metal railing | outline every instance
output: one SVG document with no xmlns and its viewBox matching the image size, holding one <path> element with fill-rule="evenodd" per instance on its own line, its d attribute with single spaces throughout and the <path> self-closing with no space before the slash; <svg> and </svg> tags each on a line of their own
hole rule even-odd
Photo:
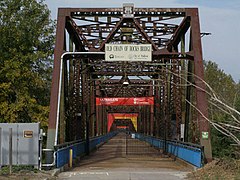
<svg viewBox="0 0 240 180">
<path fill-rule="evenodd" d="M 147 142 L 153 146 L 159 149 L 163 149 L 164 150 L 168 153 L 173 155 L 189 163 L 199 168 L 203 166 L 203 147 L 199 145 L 191 143 L 189 143 L 173 140 L 165 140 L 167 141 L 154 137 L 150 136 L 146 136 L 142 134 L 134 133 L 136 138 L 142 141 L 146 141 Z"/>
<path fill-rule="evenodd" d="M 70 150 L 72 150 L 72 157 L 70 158 L 74 159 L 78 157 L 82 156 L 86 154 L 86 143 L 87 142 L 79 140 L 81 141 L 75 141 L 62 144 L 55 146 L 55 166 L 58 168 L 64 166 L 64 165 L 69 163 L 70 157 Z M 96 137 L 90 139 L 89 146 L 90 151 L 94 150 L 98 145 L 107 141 L 111 138 L 117 134 L 117 132 L 112 132 L 105 135 L 100 136 Z"/>
</svg>

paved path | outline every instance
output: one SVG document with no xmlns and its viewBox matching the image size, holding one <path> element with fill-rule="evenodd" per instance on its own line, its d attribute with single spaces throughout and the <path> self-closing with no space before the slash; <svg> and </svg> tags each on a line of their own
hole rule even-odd
<svg viewBox="0 0 240 180">
<path fill-rule="evenodd" d="M 184 179 L 186 175 L 191 169 L 178 161 L 174 161 L 174 160 L 162 154 L 159 151 L 145 143 L 135 139 L 126 138 L 126 134 L 118 134 L 107 143 L 103 145 L 100 149 L 93 153 L 89 157 L 85 157 L 76 167 L 67 172 L 59 173 L 58 179 L 69 179 L 73 180 L 77 179 L 98 180 L 139 180 L 155 180 L 159 179 L 168 180 L 175 180 Z"/>
</svg>

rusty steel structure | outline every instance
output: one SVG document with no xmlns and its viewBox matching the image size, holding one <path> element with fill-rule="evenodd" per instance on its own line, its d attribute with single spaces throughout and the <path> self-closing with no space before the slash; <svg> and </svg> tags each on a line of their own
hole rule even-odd
<svg viewBox="0 0 240 180">
<path fill-rule="evenodd" d="M 204 148 L 205 157 L 207 161 L 211 161 L 212 156 L 209 124 L 203 116 L 208 117 L 208 110 L 204 83 L 200 80 L 204 77 L 202 55 L 201 38 L 198 9 L 194 8 L 135 8 L 130 4 L 130 9 L 120 8 L 59 8 L 58 13 L 55 50 L 54 55 L 54 64 L 51 93 L 47 148 L 51 148 L 55 145 L 80 139 L 87 140 L 92 137 L 107 134 L 107 113 L 138 113 L 138 132 L 164 139 L 175 139 L 190 142 L 198 140 Z M 151 62 L 131 61 L 105 61 L 104 53 L 106 44 L 152 44 L 152 58 Z M 154 97 L 154 106 L 96 106 L 96 97 Z M 181 124 L 185 124 L 185 130 L 184 139 L 180 137 L 181 131 Z M 194 124 L 197 137 L 190 136 L 192 129 L 191 124 Z M 198 113 L 188 102 L 193 103 L 202 114 Z M 83 52 L 81 53 L 70 53 L 62 55 L 66 52 Z M 128 85 L 124 85 L 123 81 L 128 81 Z M 207 138 L 202 136 L 204 132 Z"/>
</svg>

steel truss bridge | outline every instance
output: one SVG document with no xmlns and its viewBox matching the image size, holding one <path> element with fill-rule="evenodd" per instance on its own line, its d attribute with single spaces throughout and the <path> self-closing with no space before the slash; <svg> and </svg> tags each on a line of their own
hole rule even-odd
<svg viewBox="0 0 240 180">
<path fill-rule="evenodd" d="M 138 135 L 158 139 L 165 142 L 174 140 L 181 143 L 191 143 L 200 144 L 204 149 L 204 155 L 205 161 L 212 161 L 209 123 L 206 119 L 208 115 L 208 108 L 205 91 L 205 85 L 202 80 L 204 75 L 198 9 L 194 8 L 135 8 L 130 4 L 122 8 L 60 8 L 58 13 L 55 50 L 54 55 L 54 65 L 52 81 L 49 122 L 47 141 L 47 148 L 52 149 L 66 143 L 85 141 L 85 152 L 89 153 L 91 139 L 107 136 L 116 129 L 121 128 L 130 130 Z M 122 44 L 133 45 L 150 44 L 152 49 L 152 59 L 148 61 L 105 61 L 105 48 L 106 44 Z M 148 104 L 120 104 L 114 105 L 101 103 L 97 105 L 97 101 L 102 101 L 117 99 L 133 99 L 137 100 L 150 98 L 152 103 Z M 109 123 L 109 114 L 121 114 L 116 117 Z M 136 114 L 135 119 L 131 116 L 128 114 Z"/>
</svg>

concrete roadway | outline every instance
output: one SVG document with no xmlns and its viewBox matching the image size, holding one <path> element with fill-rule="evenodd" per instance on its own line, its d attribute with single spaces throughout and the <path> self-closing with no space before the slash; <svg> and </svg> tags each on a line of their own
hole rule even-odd
<svg viewBox="0 0 240 180">
<path fill-rule="evenodd" d="M 186 178 L 186 174 L 190 172 L 193 169 L 180 161 L 176 161 L 164 155 L 160 152 L 146 143 L 136 139 L 132 139 L 128 136 L 122 133 L 116 136 L 110 140 L 100 148 L 89 156 L 82 159 L 79 164 L 67 172 L 63 172 L 59 174 L 58 179 L 61 180 L 65 179 L 76 180 L 80 179 L 83 180 L 143 180 L 155 180 L 159 179 L 166 180 L 177 180 Z"/>
</svg>

